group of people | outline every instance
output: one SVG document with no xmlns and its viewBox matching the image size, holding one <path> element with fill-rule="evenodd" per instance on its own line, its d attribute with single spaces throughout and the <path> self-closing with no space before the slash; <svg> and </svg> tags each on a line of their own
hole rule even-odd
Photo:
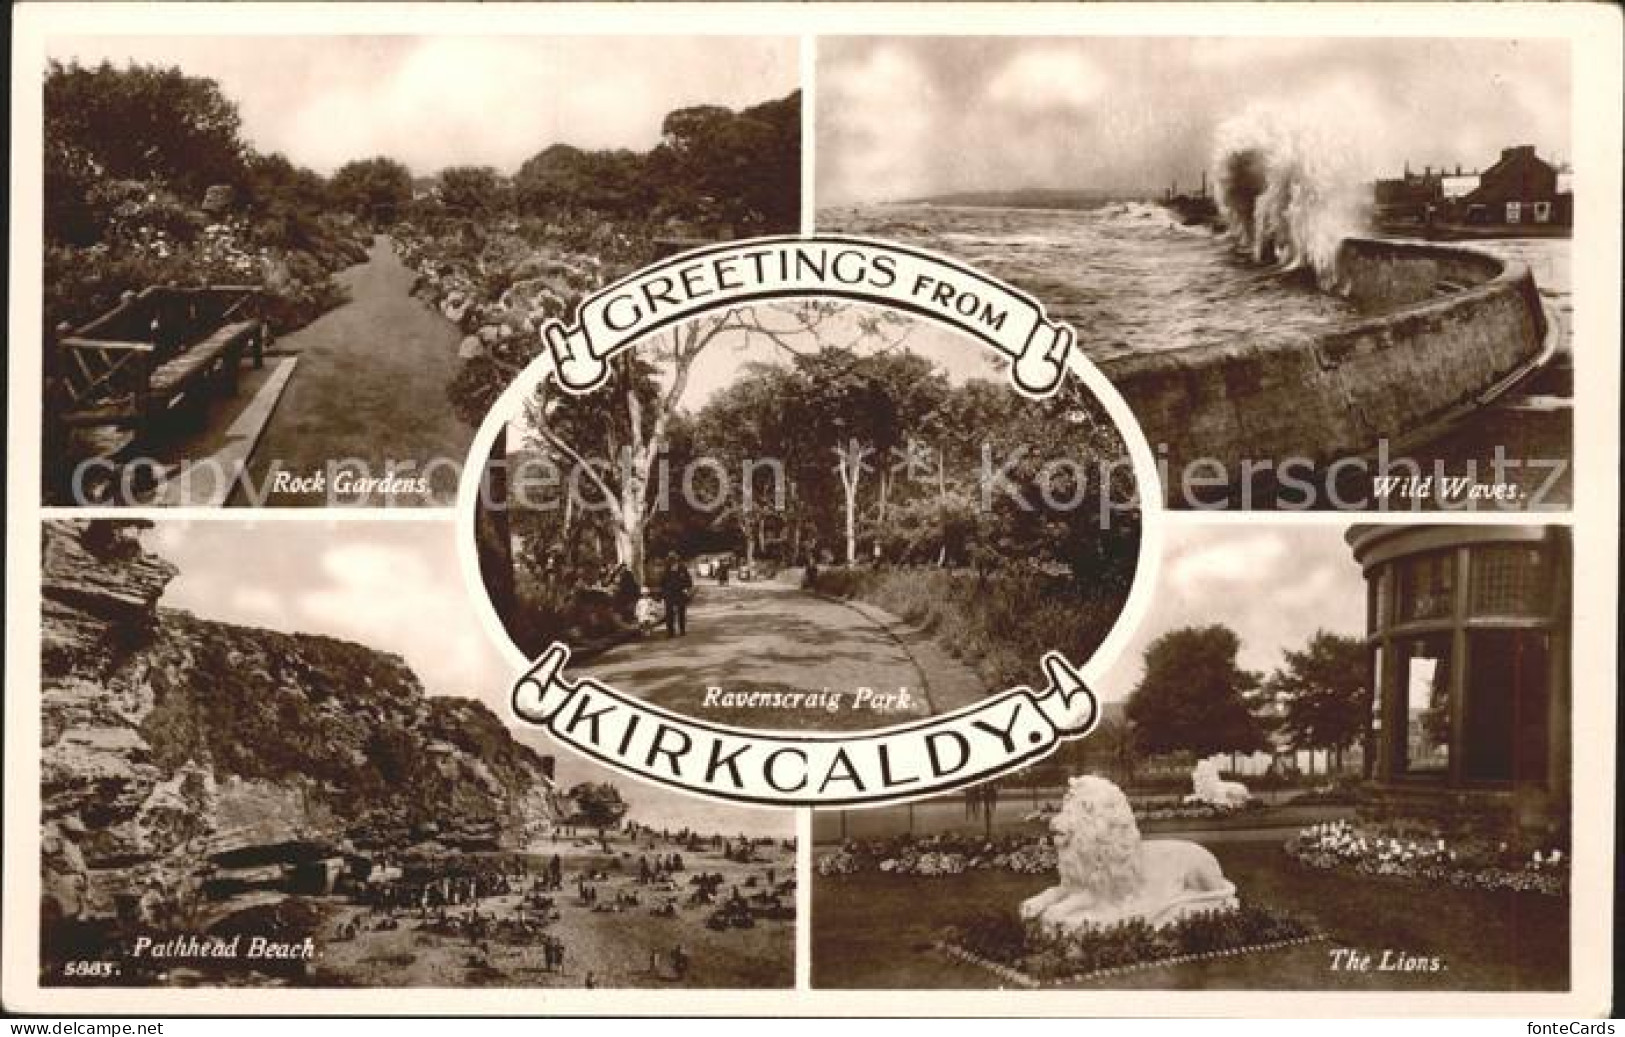
<svg viewBox="0 0 1625 1037">
<path fill-rule="evenodd" d="M 667 555 L 657 583 L 644 587 L 630 567 L 623 563 L 616 563 L 603 581 L 616 613 L 624 622 L 635 623 L 642 636 L 651 636 L 663 621 L 668 637 L 684 636 L 687 631 L 687 610 L 694 593 L 694 579 L 686 563 L 674 552 Z"/>
<path fill-rule="evenodd" d="M 670 855 L 660 855 L 652 863 L 647 855 L 640 855 L 638 862 L 638 882 L 642 885 L 665 882 L 671 873 L 684 871 L 683 859 L 680 854 L 675 853 Z"/>
</svg>

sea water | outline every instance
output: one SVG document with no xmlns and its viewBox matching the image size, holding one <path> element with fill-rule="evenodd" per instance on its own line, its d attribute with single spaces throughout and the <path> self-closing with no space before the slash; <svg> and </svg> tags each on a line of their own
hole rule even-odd
<svg viewBox="0 0 1625 1037">
<path fill-rule="evenodd" d="M 1120 201 L 1081 211 L 894 205 L 830 208 L 819 212 L 820 231 L 877 237 L 915 245 L 962 259 L 1029 292 L 1044 303 L 1051 318 L 1072 323 L 1087 354 L 1097 362 L 1124 354 L 1312 335 L 1366 315 L 1335 294 L 1321 289 L 1315 267 L 1260 263 L 1242 242 L 1204 226 L 1183 226 L 1174 212 L 1152 203 Z M 1500 239 L 1441 244 L 1481 251 L 1529 266 L 1543 300 L 1566 328 L 1571 309 L 1569 239 Z M 1349 233 L 1372 234 L 1357 225 Z"/>
<path fill-rule="evenodd" d="M 1050 317 L 1072 324 L 1086 353 L 1097 362 L 1124 354 L 1308 335 L 1361 315 L 1346 301 L 1318 289 L 1312 270 L 1259 263 L 1231 238 L 1202 226 L 1183 226 L 1171 211 L 1150 203 L 1122 202 L 1080 211 L 890 205 L 825 209 L 819 215 L 820 231 L 856 234 L 912 244 L 962 259 L 1029 292 L 1044 304 Z"/>
</svg>

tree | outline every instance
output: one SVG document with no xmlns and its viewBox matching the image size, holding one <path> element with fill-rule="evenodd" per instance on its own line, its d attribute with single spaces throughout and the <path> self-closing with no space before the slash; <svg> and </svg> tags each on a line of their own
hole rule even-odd
<svg viewBox="0 0 1625 1037">
<path fill-rule="evenodd" d="M 648 157 L 647 174 L 665 208 L 674 215 L 692 219 L 715 219 L 760 232 L 792 232 L 799 226 L 800 92 L 735 113 L 721 106 L 701 105 L 672 111 L 663 122 L 663 143 Z"/>
<path fill-rule="evenodd" d="M 413 195 L 411 173 L 403 164 L 386 156 L 350 161 L 336 171 L 330 181 L 329 188 L 333 203 L 378 228 L 397 222 L 411 203 Z"/>
<path fill-rule="evenodd" d="M 986 450 L 993 542 L 982 545 L 1003 560 L 1046 559 L 1065 565 L 1081 598 L 1126 596 L 1136 568 L 1140 527 L 1134 482 L 1123 441 L 1105 411 L 1082 383 L 1069 378 L 1051 398 L 1025 402 L 1006 390 L 995 408 L 982 395 L 976 402 L 980 424 L 968 424 L 969 418 L 958 418 L 961 427 L 982 430 L 979 446 Z"/>
<path fill-rule="evenodd" d="M 618 788 L 610 783 L 587 783 L 578 784 L 571 788 L 567 795 L 574 805 L 575 813 L 571 818 L 571 823 L 587 825 L 598 829 L 601 836 L 605 830 L 618 824 L 628 811 L 630 805 L 623 799 Z"/>
<path fill-rule="evenodd" d="M 118 180 L 167 183 L 193 205 L 200 203 L 204 190 L 215 184 L 244 185 L 249 149 L 240 136 L 241 122 L 238 110 L 214 80 L 186 75 L 181 69 L 132 64 L 121 68 L 106 62 L 94 67 L 54 61 L 48 63 L 43 92 L 44 122 L 44 185 L 47 233 L 59 239 L 94 241 L 97 217 L 86 211 L 88 194 L 95 185 Z"/>
<path fill-rule="evenodd" d="M 879 501 L 883 517 L 890 474 L 891 450 L 903 444 L 908 431 L 947 394 L 946 380 L 927 359 L 916 354 L 891 350 L 902 338 L 888 338 L 886 327 L 878 323 L 859 333 L 868 343 L 868 351 L 860 353 L 856 348 L 828 345 L 796 358 L 794 395 L 787 407 L 795 426 L 808 431 L 825 458 L 833 456 L 840 487 L 846 564 L 854 564 L 858 554 L 860 494 L 866 474 L 878 471 L 882 489 Z"/>
<path fill-rule="evenodd" d="M 1269 748 L 1259 721 L 1249 709 L 1246 696 L 1259 685 L 1259 675 L 1239 668 L 1236 661 L 1240 646 L 1239 637 L 1225 625 L 1179 628 L 1161 635 L 1145 650 L 1145 672 L 1126 705 L 1139 747 L 1150 753 L 1189 750 L 1201 758 L 1220 752 L 1247 752 Z"/>
<path fill-rule="evenodd" d="M 1266 693 L 1284 709 L 1280 727 L 1295 747 L 1331 749 L 1335 755 L 1336 766 L 1340 771 L 1343 751 L 1354 742 L 1367 740 L 1371 721 L 1372 695 L 1367 677 L 1367 651 L 1361 640 L 1318 630 L 1302 650 L 1284 652 L 1284 665 L 1272 672 L 1265 685 Z M 1366 744 L 1365 763 L 1368 778 L 1373 755 Z"/>
<path fill-rule="evenodd" d="M 557 455 L 592 488 L 607 507 L 612 520 L 617 556 L 641 580 L 645 578 L 644 566 L 647 528 L 658 499 L 651 494 L 657 459 L 666 448 L 671 427 L 694 365 L 704 351 L 734 335 L 739 343 L 760 337 L 793 352 L 806 334 L 816 341 L 817 329 L 827 309 L 819 303 L 772 309 L 776 317 L 770 320 L 764 307 L 738 308 L 692 319 L 661 333 L 637 351 L 613 361 L 610 383 L 587 398 L 570 399 L 551 382 L 543 382 L 526 411 L 539 445 Z"/>
<path fill-rule="evenodd" d="M 554 212 L 570 213 L 584 210 L 619 217 L 646 214 L 653 201 L 651 184 L 646 175 L 644 156 L 627 150 L 589 152 L 563 143 L 552 145 L 523 163 L 514 179 L 516 202 L 522 215 L 545 216 Z"/>
<path fill-rule="evenodd" d="M 770 520 L 784 518 L 787 504 L 788 455 L 795 452 L 796 431 L 783 421 L 793 375 L 782 367 L 752 363 L 737 380 L 716 393 L 693 419 L 691 454 L 717 461 L 729 478 L 737 472 L 740 480 L 737 494 L 725 485 L 717 491 L 727 493 L 714 521 L 733 527 L 744 547 L 746 566 L 754 566 Z"/>
<path fill-rule="evenodd" d="M 486 219 L 509 207 L 509 191 L 507 185 L 495 169 L 488 166 L 459 166 L 445 169 L 439 175 L 438 192 L 441 205 L 454 214 L 465 218 L 479 220 Z"/>
</svg>

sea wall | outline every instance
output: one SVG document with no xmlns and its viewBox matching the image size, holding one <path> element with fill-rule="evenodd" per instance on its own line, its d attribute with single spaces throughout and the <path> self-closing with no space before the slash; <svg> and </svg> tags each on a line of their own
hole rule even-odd
<svg viewBox="0 0 1625 1037">
<path fill-rule="evenodd" d="M 1214 479 L 1218 462 L 1232 482 L 1285 461 L 1302 458 L 1318 466 L 1374 451 L 1381 439 L 1392 444 L 1455 411 L 1541 354 L 1547 323 L 1528 268 L 1464 248 L 1348 238 L 1339 249 L 1337 290 L 1367 315 L 1310 337 L 1263 339 L 1124 356 L 1105 361 L 1101 367 L 1134 411 L 1158 459 L 1168 459 L 1165 491 L 1172 499 L 1184 471 Z"/>
</svg>

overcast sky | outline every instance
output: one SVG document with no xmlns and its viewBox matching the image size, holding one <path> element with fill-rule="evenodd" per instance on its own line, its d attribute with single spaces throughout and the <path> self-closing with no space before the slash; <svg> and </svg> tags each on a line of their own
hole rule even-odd
<svg viewBox="0 0 1625 1037">
<path fill-rule="evenodd" d="M 452 522 L 442 519 L 417 521 L 161 521 L 144 535 L 146 546 L 181 569 L 160 600 L 163 606 L 184 609 L 207 619 L 286 632 L 324 634 L 402 656 L 430 693 L 477 697 L 508 722 L 508 690 L 514 675 L 475 616 L 458 559 Z M 557 759 L 559 781 L 567 787 L 582 780 L 614 781 L 633 805 L 633 817 L 655 824 L 786 836 L 794 833 L 793 813 L 723 807 L 607 771 L 534 731 L 516 727 L 516 736 Z"/>
<path fill-rule="evenodd" d="M 1192 187 L 1210 158 L 1216 126 L 1255 105 L 1290 108 L 1312 122 L 1334 129 L 1368 176 L 1398 173 L 1403 164 L 1488 166 L 1506 145 L 1533 144 L 1548 158 L 1570 158 L 1570 62 L 1566 43 L 1544 41 L 1129 38 L 876 38 L 821 38 L 818 45 L 817 114 L 818 199 L 820 205 L 896 199 L 957 190 L 1027 187 L 1101 187 L 1135 192 L 1159 190 L 1175 179 Z"/>
<path fill-rule="evenodd" d="M 399 159 L 420 176 L 460 164 L 492 165 L 507 173 L 550 144 L 563 142 L 588 149 L 615 148 L 648 149 L 659 141 L 662 118 L 673 109 L 704 103 L 739 108 L 786 95 L 799 86 L 798 43 L 794 38 L 667 37 L 437 37 L 379 36 L 263 37 L 170 37 L 58 38 L 47 42 L 51 58 L 175 65 L 189 74 L 214 78 L 239 106 L 245 135 L 260 151 L 279 152 L 326 175 L 350 159 L 380 154 Z"/>
<path fill-rule="evenodd" d="M 1344 525 L 1274 525 L 1262 520 L 1242 526 L 1193 527 L 1181 524 L 1167 524 L 1160 572 L 1149 612 L 1098 689 L 1105 700 L 1124 700 L 1143 675 L 1144 649 L 1159 636 L 1175 628 L 1223 623 L 1236 632 L 1241 642 L 1240 666 L 1266 673 L 1281 664 L 1284 650 L 1303 648 L 1318 628 L 1346 636 L 1363 636 L 1366 610 L 1365 586 L 1361 572 L 1343 538 Z"/>
</svg>

